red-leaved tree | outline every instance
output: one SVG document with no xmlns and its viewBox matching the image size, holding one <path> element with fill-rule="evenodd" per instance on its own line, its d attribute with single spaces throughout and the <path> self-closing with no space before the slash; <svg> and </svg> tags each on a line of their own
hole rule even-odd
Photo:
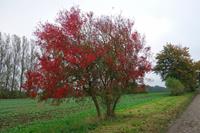
<svg viewBox="0 0 200 133">
<path fill-rule="evenodd" d="M 116 105 L 122 95 L 130 85 L 132 83 L 142 81 L 145 73 L 151 70 L 151 65 L 148 59 L 150 51 L 150 48 L 144 46 L 144 39 L 136 32 L 132 32 L 133 22 L 120 16 L 116 17 L 105 16 L 99 17 L 94 17 L 93 13 L 81 13 L 80 9 L 72 7 L 70 11 L 64 11 L 60 12 L 55 24 L 46 23 L 40 26 L 35 33 L 37 37 L 37 44 L 40 46 L 42 53 L 39 57 L 39 64 L 36 65 L 36 70 L 27 72 L 26 75 L 27 80 L 24 86 L 25 89 L 32 97 L 39 96 L 41 100 L 45 100 L 51 98 L 58 100 L 68 97 L 90 96 L 95 105 L 99 118 L 101 115 L 101 105 L 106 108 L 106 117 L 113 117 L 115 114 Z"/>
</svg>

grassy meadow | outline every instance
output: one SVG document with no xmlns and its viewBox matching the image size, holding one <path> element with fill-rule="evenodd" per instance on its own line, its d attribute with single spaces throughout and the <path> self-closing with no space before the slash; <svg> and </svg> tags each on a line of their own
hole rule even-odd
<svg viewBox="0 0 200 133">
<path fill-rule="evenodd" d="M 142 133 L 140 132 L 149 133 L 154 133 L 165 132 L 166 129 L 171 120 L 173 120 L 179 113 L 183 111 L 186 106 L 192 99 L 194 95 L 193 93 L 189 93 L 179 96 L 171 96 L 166 92 L 161 93 L 155 93 L 139 94 L 125 95 L 121 98 L 116 110 L 117 116 L 115 119 L 109 120 L 99 120 L 96 118 L 96 114 L 94 106 L 90 99 L 86 99 L 82 101 L 77 102 L 71 99 L 63 102 L 60 106 L 53 106 L 48 103 L 39 103 L 35 100 L 29 99 L 10 99 L 0 100 L 0 132 L 5 133 L 72 133 L 115 133 Z"/>
</svg>

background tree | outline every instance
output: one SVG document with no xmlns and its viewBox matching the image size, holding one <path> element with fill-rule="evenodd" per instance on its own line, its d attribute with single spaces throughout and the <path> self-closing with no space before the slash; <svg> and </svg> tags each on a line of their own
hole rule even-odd
<svg viewBox="0 0 200 133">
<path fill-rule="evenodd" d="M 21 87 L 24 82 L 25 77 L 24 72 L 28 69 L 34 70 L 33 64 L 37 62 L 36 57 L 36 50 L 34 45 L 35 41 L 29 41 L 26 37 L 22 37 L 22 38 L 16 35 L 14 35 L 4 34 L 0 32 L 0 98 L 13 98 L 25 96 L 23 91 L 21 93 L 22 88 Z"/>
<path fill-rule="evenodd" d="M 20 58 L 19 58 L 21 50 L 20 44 L 21 46 L 21 40 L 18 36 L 14 35 L 13 38 L 12 42 L 12 46 L 13 50 L 11 51 L 13 51 L 12 55 L 13 59 L 12 62 L 13 60 L 12 67 L 12 78 L 11 87 L 11 91 L 12 91 L 17 88 L 14 87 L 18 87 L 18 81 L 17 83 L 18 78 L 16 78 L 19 72 L 18 70 L 20 69 L 18 69 L 19 61 Z"/>
<path fill-rule="evenodd" d="M 2 34 L 0 32 L 0 88 L 3 88 L 4 84 L 4 82 L 3 82 L 5 78 L 4 71 L 5 67 L 6 55 L 6 46 L 7 46 L 4 42 L 2 38 Z"/>
<path fill-rule="evenodd" d="M 169 77 L 175 78 L 181 81 L 184 86 L 185 86 L 187 90 L 194 90 L 196 86 L 196 73 L 194 68 L 194 64 L 190 56 L 189 52 L 189 48 L 179 46 L 170 44 L 166 44 L 168 45 L 165 45 L 163 50 L 159 53 L 158 53 L 156 57 L 157 61 L 156 65 L 154 69 L 156 73 L 160 74 L 162 79 L 165 80 Z"/>
<path fill-rule="evenodd" d="M 149 52 L 150 48 L 144 46 L 143 40 L 137 32 L 132 32 L 133 22 L 120 16 L 116 17 L 104 16 L 98 18 L 93 16 L 93 13 L 81 13 L 79 9 L 75 8 L 71 8 L 71 11 L 61 11 L 55 24 L 46 23 L 38 28 L 36 32 L 37 39 L 37 43 L 40 47 L 42 52 L 39 57 L 39 62 L 36 70 L 27 72 L 26 74 L 27 80 L 24 86 L 28 93 L 34 96 L 39 95 L 41 100 L 45 100 L 49 98 L 53 98 L 58 101 L 69 96 L 77 97 L 86 95 L 91 97 L 95 105 L 98 115 L 101 116 L 100 105 L 106 108 L 106 117 L 113 117 L 117 102 L 119 101 L 120 97 L 129 85 L 130 83 L 142 81 L 145 73 L 151 70 L 151 66 L 148 60 Z"/>
<path fill-rule="evenodd" d="M 196 61 L 195 63 L 194 61 L 194 66 L 196 71 L 196 75 L 198 83 L 198 88 L 200 85 L 200 61 Z"/>
<path fill-rule="evenodd" d="M 22 38 L 21 50 L 20 57 L 21 58 L 20 61 L 20 87 L 19 88 L 21 93 L 22 87 L 23 82 L 24 84 L 23 80 L 24 82 L 24 73 L 26 69 L 27 68 L 25 63 L 28 63 L 26 61 L 26 57 L 28 54 L 27 55 L 28 45 L 28 41 L 26 37 L 24 35 Z"/>
</svg>

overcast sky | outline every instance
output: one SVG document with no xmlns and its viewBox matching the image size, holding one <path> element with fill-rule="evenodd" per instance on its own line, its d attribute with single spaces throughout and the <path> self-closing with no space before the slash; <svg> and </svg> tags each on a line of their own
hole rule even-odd
<svg viewBox="0 0 200 133">
<path fill-rule="evenodd" d="M 0 31 L 5 33 L 16 34 L 20 36 L 24 35 L 29 38 L 33 38 L 33 33 L 35 29 L 39 22 L 54 22 L 58 12 L 63 9 L 69 9 L 70 7 L 79 5 L 79 8 L 85 11 L 93 11 L 97 15 L 113 15 L 121 13 L 122 15 L 130 18 L 135 20 L 135 28 L 142 34 L 146 36 L 146 44 L 151 46 L 154 55 L 161 50 L 163 46 L 168 42 L 175 44 L 180 44 L 189 47 L 191 55 L 194 60 L 200 60 L 200 4 L 200 0 L 0 0 Z M 161 81 L 159 77 L 154 74 L 150 74 L 146 77 L 152 80 L 147 82 L 151 85 L 165 85 Z"/>
</svg>

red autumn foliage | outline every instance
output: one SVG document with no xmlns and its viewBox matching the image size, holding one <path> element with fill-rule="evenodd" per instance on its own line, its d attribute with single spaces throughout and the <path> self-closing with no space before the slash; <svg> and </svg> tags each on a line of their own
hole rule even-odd
<svg viewBox="0 0 200 133">
<path fill-rule="evenodd" d="M 40 26 L 35 33 L 37 37 L 37 41 L 42 50 L 42 53 L 39 59 L 39 62 L 35 71 L 28 71 L 26 75 L 27 79 L 26 83 L 24 85 L 25 90 L 34 96 L 39 95 L 43 99 L 54 98 L 59 99 L 71 96 L 82 96 L 85 94 L 92 97 L 93 100 L 99 116 L 100 115 L 98 102 L 96 97 L 99 96 L 105 101 L 107 108 L 107 115 L 110 116 L 114 115 L 114 109 L 121 95 L 129 85 L 131 82 L 139 80 L 143 78 L 146 72 L 151 71 L 151 65 L 148 60 L 150 48 L 144 46 L 143 41 L 138 32 L 132 32 L 133 23 L 131 20 L 120 17 L 112 17 L 106 16 L 98 18 L 94 18 L 93 13 L 87 13 L 85 14 L 81 13 L 80 9 L 75 8 L 71 8 L 71 11 L 61 11 L 55 24 L 46 23 Z"/>
</svg>

